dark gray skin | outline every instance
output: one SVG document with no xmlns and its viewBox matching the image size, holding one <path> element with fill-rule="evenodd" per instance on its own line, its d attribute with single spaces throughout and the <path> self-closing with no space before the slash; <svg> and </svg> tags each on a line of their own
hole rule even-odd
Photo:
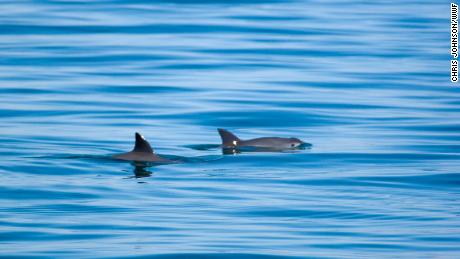
<svg viewBox="0 0 460 259">
<path fill-rule="evenodd" d="M 294 149 L 306 143 L 297 138 L 292 138 L 270 137 L 265 137 L 246 140 L 242 140 L 230 132 L 224 129 L 217 129 L 220 135 L 222 140 L 222 147 L 225 148 L 251 147 L 260 148 L 281 150 L 286 149 Z"/>
<path fill-rule="evenodd" d="M 159 156 L 155 154 L 148 141 L 140 134 L 136 132 L 135 135 L 135 145 L 132 151 L 120 154 L 115 155 L 111 156 L 116 159 L 129 161 L 148 162 L 168 163 L 173 161 Z"/>
</svg>

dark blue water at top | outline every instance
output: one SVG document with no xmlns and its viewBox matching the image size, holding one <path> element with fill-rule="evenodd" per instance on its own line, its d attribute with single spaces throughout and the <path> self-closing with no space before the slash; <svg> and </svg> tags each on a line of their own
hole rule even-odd
<svg viewBox="0 0 460 259">
<path fill-rule="evenodd" d="M 423 257 L 456 258 L 460 252 L 460 87 L 450 83 L 449 51 L 450 3 L 443 1 L 162 1 L 50 1 L 2 1 L 0 7 L 0 256 L 51 258 L 177 258 L 297 258 L 310 257 L 343 258 Z M 243 138 L 266 136 L 297 137 L 312 144 L 312 148 L 293 152 L 246 152 L 225 156 L 215 145 L 220 144 L 217 127 L 230 129 Z M 130 163 L 111 160 L 110 155 L 132 149 L 135 131 L 142 132 L 158 153 L 185 159 L 185 163 L 140 168 Z"/>
</svg>

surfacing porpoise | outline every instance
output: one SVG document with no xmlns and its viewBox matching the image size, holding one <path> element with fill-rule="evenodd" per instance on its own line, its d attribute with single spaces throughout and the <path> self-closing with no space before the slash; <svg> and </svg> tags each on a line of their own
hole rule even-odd
<svg viewBox="0 0 460 259">
<path fill-rule="evenodd" d="M 168 163 L 173 161 L 159 156 L 155 154 L 151 146 L 147 140 L 140 134 L 136 132 L 135 135 L 135 145 L 132 151 L 124 153 L 113 155 L 112 157 L 116 159 L 131 161 L 144 162 L 149 162 Z"/>
<path fill-rule="evenodd" d="M 266 137 L 257 138 L 246 140 L 242 140 L 232 133 L 224 129 L 219 128 L 218 131 L 221 137 L 222 141 L 222 147 L 225 148 L 253 147 L 255 148 L 270 149 L 277 150 L 294 149 L 308 143 L 306 143 L 297 138 Z"/>
</svg>

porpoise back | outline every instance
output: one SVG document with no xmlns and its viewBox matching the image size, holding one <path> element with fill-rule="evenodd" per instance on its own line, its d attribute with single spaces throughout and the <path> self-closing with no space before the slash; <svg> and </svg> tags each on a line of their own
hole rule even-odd
<svg viewBox="0 0 460 259">
<path fill-rule="evenodd" d="M 135 145 L 132 151 L 120 154 L 115 155 L 111 156 L 116 159 L 131 161 L 148 162 L 171 162 L 171 160 L 161 157 L 155 154 L 151 146 L 147 140 L 140 134 L 136 132 L 135 135 Z"/>
<path fill-rule="evenodd" d="M 221 137 L 222 141 L 222 147 L 225 148 L 251 147 L 261 148 L 278 149 L 292 149 L 296 148 L 305 143 L 297 138 L 292 138 L 270 137 L 264 137 L 246 140 L 242 140 L 232 133 L 227 130 L 219 128 L 218 131 Z"/>
</svg>

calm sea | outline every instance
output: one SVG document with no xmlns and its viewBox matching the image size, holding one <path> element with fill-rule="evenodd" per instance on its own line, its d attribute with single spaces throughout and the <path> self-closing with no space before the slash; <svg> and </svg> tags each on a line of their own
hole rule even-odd
<svg viewBox="0 0 460 259">
<path fill-rule="evenodd" d="M 450 1 L 302 1 L 185 0 L 167 1 L 1 0 L 0 9 L 0 258 L 287 258 L 460 258 L 460 86 L 450 83 Z M 242 138 L 265 136 L 297 137 L 312 144 L 312 148 L 293 152 L 246 152 L 225 156 L 219 148 L 218 127 L 230 129 Z M 185 163 L 145 167 L 110 159 L 110 155 L 132 149 L 135 131 L 143 134 L 159 154 L 181 159 Z"/>
</svg>

